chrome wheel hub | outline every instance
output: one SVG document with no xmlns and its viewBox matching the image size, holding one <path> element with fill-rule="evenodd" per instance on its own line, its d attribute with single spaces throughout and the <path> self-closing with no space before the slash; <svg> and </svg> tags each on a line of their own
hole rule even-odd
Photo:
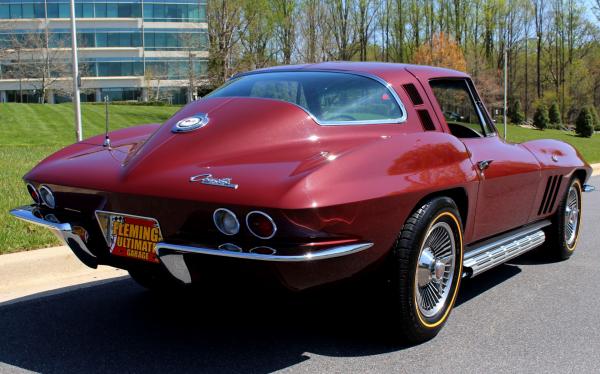
<svg viewBox="0 0 600 374">
<path fill-rule="evenodd" d="M 427 233 L 420 252 L 417 265 L 415 281 L 415 294 L 419 310 L 425 317 L 431 317 L 438 313 L 445 305 L 449 294 L 454 275 L 456 250 L 453 232 L 450 226 L 444 222 L 438 222 L 430 228 Z"/>
<path fill-rule="evenodd" d="M 567 198 L 566 205 L 564 213 L 565 217 L 565 225 L 564 229 L 565 241 L 568 246 L 572 246 L 576 239 L 580 216 L 579 193 L 575 187 L 571 186 L 568 193 Z"/>
</svg>

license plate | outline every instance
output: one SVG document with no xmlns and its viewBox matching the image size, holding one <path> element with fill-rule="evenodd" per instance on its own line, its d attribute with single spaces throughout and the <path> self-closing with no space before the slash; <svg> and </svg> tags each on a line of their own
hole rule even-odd
<svg viewBox="0 0 600 374">
<path fill-rule="evenodd" d="M 153 218 L 137 216 L 119 213 L 100 211 L 96 211 L 96 216 L 112 255 L 126 257 L 155 263 L 159 262 L 155 252 L 155 245 L 162 240 L 162 236 L 159 224 L 157 220 Z"/>
</svg>

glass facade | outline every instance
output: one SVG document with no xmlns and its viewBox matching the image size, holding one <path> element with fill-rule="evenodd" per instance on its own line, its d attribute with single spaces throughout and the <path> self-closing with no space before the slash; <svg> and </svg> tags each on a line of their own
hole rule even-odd
<svg viewBox="0 0 600 374">
<path fill-rule="evenodd" d="M 205 1 L 191 0 L 126 0 L 99 1 L 87 0 L 76 0 L 75 9 L 77 18 L 139 18 L 143 17 L 145 21 L 152 22 L 206 22 Z M 56 18 L 70 18 L 69 0 L 49 0 L 43 1 L 21 0 L 1 0 L 0 5 L 0 19 Z"/>
<path fill-rule="evenodd" d="M 148 96 L 179 103 L 186 101 L 186 79 L 199 79 L 206 75 L 208 42 L 206 23 L 206 0 L 75 0 L 76 17 L 88 19 L 78 23 L 77 38 L 78 47 L 82 49 L 79 55 L 81 77 L 85 77 L 88 90 L 84 101 L 91 101 L 107 95 L 113 100 L 137 100 L 148 95 L 142 93 L 150 80 L 170 87 L 160 88 L 161 94 Z M 69 0 L 0 0 L 0 23 L 11 25 L 9 20 L 36 19 L 49 19 L 47 32 L 43 28 L 45 23 L 15 22 L 13 27 L 0 27 L 0 48 L 6 47 L 16 52 L 0 59 L 0 91 L 10 101 L 15 100 L 14 84 L 6 81 L 22 79 L 36 79 L 44 67 L 44 59 L 31 53 L 31 49 L 42 49 L 48 46 L 52 54 L 50 70 L 52 76 L 67 76 L 70 63 L 70 53 L 61 54 L 54 51 L 71 46 L 71 32 L 64 20 L 70 17 Z M 139 78 L 121 80 L 137 87 L 113 87 L 116 81 L 105 78 Z M 68 100 L 68 96 L 58 90 L 54 95 L 55 102 Z M 30 91 L 22 101 L 35 101 L 35 90 Z M 22 92 L 28 90 L 20 88 L 18 101 Z M 193 23 L 182 26 L 182 22 Z M 95 80 L 88 78 L 103 78 Z"/>
</svg>

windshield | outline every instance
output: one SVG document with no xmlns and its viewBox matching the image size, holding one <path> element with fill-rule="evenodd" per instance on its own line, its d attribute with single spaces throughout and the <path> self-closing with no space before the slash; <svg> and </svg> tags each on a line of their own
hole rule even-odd
<svg viewBox="0 0 600 374">
<path fill-rule="evenodd" d="M 396 96 L 382 82 L 365 76 L 347 73 L 331 72 L 269 72 L 242 76 L 232 80 L 206 97 L 246 97 L 265 98 L 289 102 L 302 108 L 313 116 L 318 123 L 326 125 L 341 124 L 367 124 L 398 123 L 404 121 L 404 113 Z"/>
</svg>

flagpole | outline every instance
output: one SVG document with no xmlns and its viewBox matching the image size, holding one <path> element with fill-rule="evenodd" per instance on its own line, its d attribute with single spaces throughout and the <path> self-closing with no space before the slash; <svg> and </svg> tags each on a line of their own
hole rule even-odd
<svg viewBox="0 0 600 374">
<path fill-rule="evenodd" d="M 75 7 L 74 0 L 70 0 L 71 33 L 72 49 L 72 70 L 73 92 L 73 97 L 76 137 L 77 141 L 81 141 L 83 137 L 82 129 L 81 116 L 80 93 L 80 79 L 78 67 L 77 42 L 76 34 Z"/>
<path fill-rule="evenodd" d="M 507 51 L 505 47 L 504 54 L 504 96 L 503 111 L 504 117 L 503 115 L 504 127 L 504 138 L 506 141 L 507 137 Z"/>
</svg>

